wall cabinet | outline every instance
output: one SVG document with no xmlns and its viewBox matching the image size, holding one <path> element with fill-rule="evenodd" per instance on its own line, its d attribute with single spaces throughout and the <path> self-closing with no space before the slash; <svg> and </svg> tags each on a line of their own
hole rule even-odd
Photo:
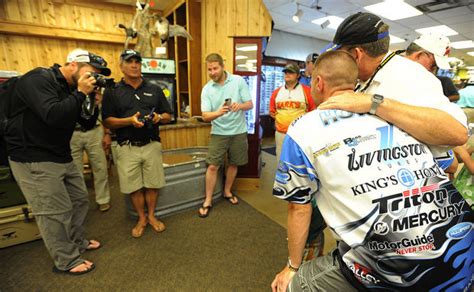
<svg viewBox="0 0 474 292">
<path fill-rule="evenodd" d="M 168 59 L 175 59 L 176 65 L 177 103 L 177 117 L 187 117 L 201 115 L 200 104 L 201 82 L 201 66 L 202 62 L 201 57 L 201 1 L 197 0 L 186 0 L 183 4 L 179 6 L 167 16 L 169 23 L 185 27 L 194 40 L 188 40 L 182 37 L 176 37 L 168 39 Z"/>
</svg>

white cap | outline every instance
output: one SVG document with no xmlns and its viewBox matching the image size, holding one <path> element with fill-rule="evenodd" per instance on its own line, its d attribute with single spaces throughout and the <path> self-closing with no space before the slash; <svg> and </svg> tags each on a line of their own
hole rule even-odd
<svg viewBox="0 0 474 292">
<path fill-rule="evenodd" d="M 425 34 L 417 38 L 414 42 L 416 44 L 425 50 L 433 54 L 435 58 L 436 64 L 440 69 L 450 69 L 449 61 L 447 56 L 450 51 L 450 42 L 448 38 L 444 36 L 440 35 L 429 34 Z"/>
<path fill-rule="evenodd" d="M 111 70 L 107 67 L 107 62 L 100 56 L 94 54 L 88 51 L 81 49 L 75 49 L 68 54 L 66 62 L 68 63 L 75 62 L 83 63 L 87 63 L 92 66 L 99 70 L 100 70 L 101 74 L 108 76 L 111 74 Z"/>
<path fill-rule="evenodd" d="M 66 63 L 67 62 L 69 63 L 74 61 L 76 62 L 89 63 L 90 61 L 89 52 L 85 50 L 81 49 L 75 49 L 68 54 Z"/>
</svg>

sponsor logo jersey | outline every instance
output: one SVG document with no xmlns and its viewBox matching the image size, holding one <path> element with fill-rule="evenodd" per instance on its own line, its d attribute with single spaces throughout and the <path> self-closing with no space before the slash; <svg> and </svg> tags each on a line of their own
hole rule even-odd
<svg viewBox="0 0 474 292">
<path fill-rule="evenodd" d="M 276 130 L 282 133 L 286 133 L 289 126 L 295 119 L 309 111 L 313 110 L 315 108 L 314 103 L 311 97 L 310 88 L 304 85 L 297 83 L 295 87 L 291 90 L 283 86 L 274 91 L 270 99 L 270 112 L 275 113 L 275 126 Z"/>
<path fill-rule="evenodd" d="M 366 114 L 357 114 L 336 110 L 315 110 L 296 120 L 288 130 L 283 146 L 273 191 L 275 196 L 293 203 L 308 204 L 314 196 L 327 224 L 340 242 L 338 246 L 342 272 L 349 281 L 358 288 L 389 290 L 417 289 L 422 290 L 462 290 L 471 282 L 474 269 L 473 212 L 434 159 L 428 147 L 396 127 L 374 116 Z"/>
</svg>

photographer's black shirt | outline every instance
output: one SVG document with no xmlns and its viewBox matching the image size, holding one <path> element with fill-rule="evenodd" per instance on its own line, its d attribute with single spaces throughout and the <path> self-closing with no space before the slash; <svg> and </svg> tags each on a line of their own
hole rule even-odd
<svg viewBox="0 0 474 292">
<path fill-rule="evenodd" d="M 81 118 L 81 107 L 86 95 L 70 88 L 65 78 L 59 70 L 60 65 L 56 64 L 49 69 L 43 68 L 37 68 L 27 73 L 17 81 L 15 94 L 11 98 L 11 109 L 5 135 L 9 155 L 11 160 L 18 162 L 47 162 L 66 163 L 72 161 L 70 146 L 70 141 L 77 121 L 85 128 L 91 128 L 96 124 L 97 114 L 88 120 Z"/>
<path fill-rule="evenodd" d="M 132 116 L 138 112 L 140 112 L 142 118 L 149 115 L 154 107 L 157 114 L 167 113 L 171 113 L 171 109 L 161 88 L 143 79 L 143 81 L 137 89 L 134 88 L 122 80 L 113 88 L 106 90 L 103 97 L 102 108 L 102 119 L 105 121 L 108 117 L 123 118 L 127 118 Z M 119 143 L 126 140 L 135 141 L 144 141 L 153 140 L 160 141 L 158 124 L 152 124 L 152 123 L 141 128 L 136 128 L 132 125 L 116 129 L 117 140 Z"/>
</svg>

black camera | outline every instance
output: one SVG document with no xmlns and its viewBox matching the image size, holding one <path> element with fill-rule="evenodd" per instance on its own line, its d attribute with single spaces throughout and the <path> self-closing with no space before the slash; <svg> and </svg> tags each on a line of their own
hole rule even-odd
<svg viewBox="0 0 474 292">
<path fill-rule="evenodd" d="M 115 85 L 114 79 L 112 78 L 108 78 L 105 76 L 101 74 L 94 72 L 90 72 L 91 76 L 95 78 L 96 82 L 96 84 L 94 84 L 98 87 L 105 88 L 111 87 Z"/>
<path fill-rule="evenodd" d="M 150 113 L 150 114 L 145 116 L 138 119 L 138 121 L 144 123 L 144 126 L 148 128 L 153 128 L 153 120 L 155 108 L 153 108 Z"/>
</svg>

